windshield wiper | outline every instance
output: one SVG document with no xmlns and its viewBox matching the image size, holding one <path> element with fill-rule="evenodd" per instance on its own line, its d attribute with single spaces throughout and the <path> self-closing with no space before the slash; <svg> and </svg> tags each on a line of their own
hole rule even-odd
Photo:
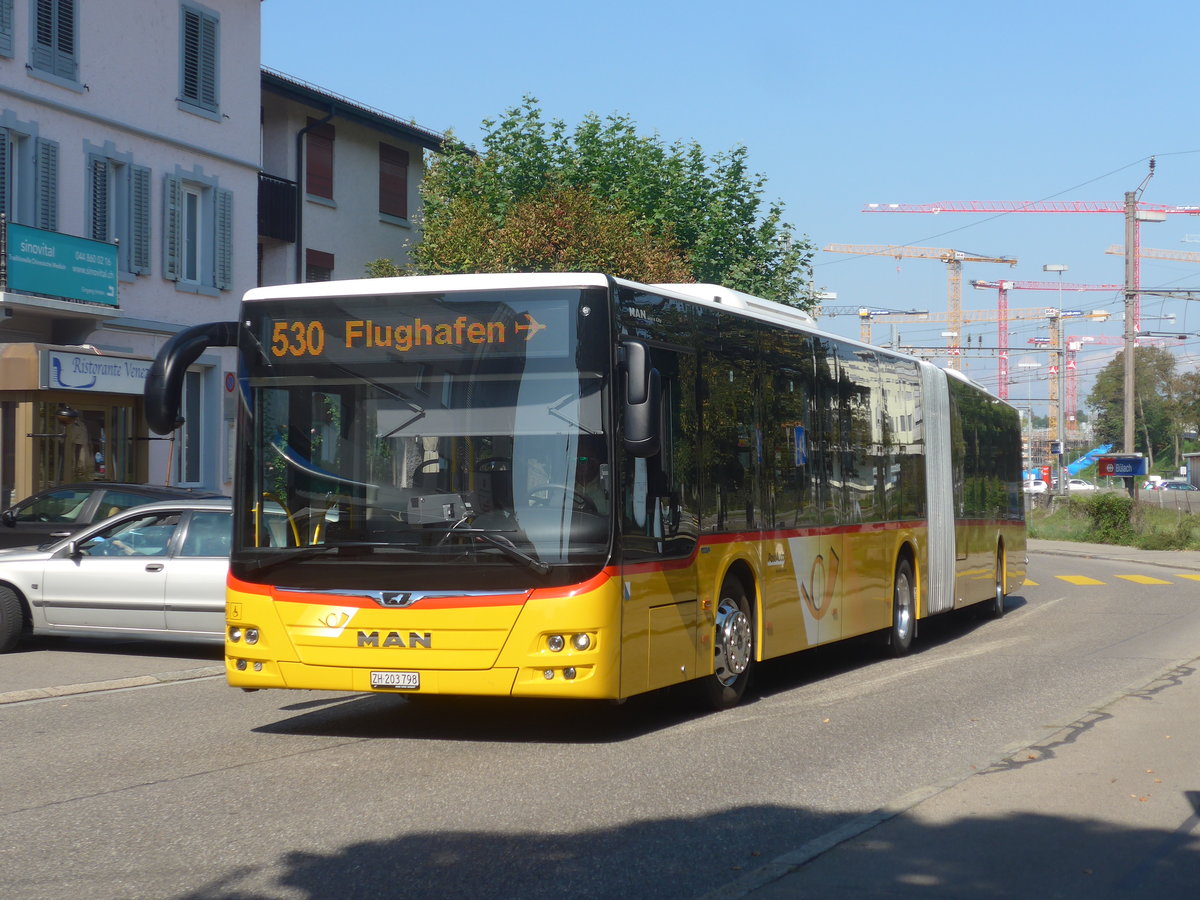
<svg viewBox="0 0 1200 900">
<path fill-rule="evenodd" d="M 484 528 L 461 527 L 457 524 L 449 529 L 446 534 L 447 538 L 453 535 L 468 535 L 498 549 L 502 555 L 511 560 L 522 564 L 539 575 L 544 575 L 551 571 L 551 566 L 515 546 L 511 540 L 499 533 Z"/>
</svg>

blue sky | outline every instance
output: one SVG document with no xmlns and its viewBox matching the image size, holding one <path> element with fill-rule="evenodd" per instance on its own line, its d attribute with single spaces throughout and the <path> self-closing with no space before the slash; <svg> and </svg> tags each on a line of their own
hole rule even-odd
<svg viewBox="0 0 1200 900">
<path fill-rule="evenodd" d="M 1123 240 L 1121 215 L 862 214 L 867 202 L 1120 200 L 1143 183 L 1152 155 L 1157 169 L 1141 197 L 1145 202 L 1200 206 L 1200 121 L 1196 109 L 1196 7 L 1176 0 L 1145 5 L 1122 2 L 897 3 L 731 2 L 651 0 L 580 4 L 542 2 L 413 4 L 382 0 L 341 0 L 334 15 L 318 0 L 267 0 L 262 4 L 263 64 L 437 131 L 451 129 L 470 144 L 478 141 L 482 119 L 496 117 L 528 94 L 539 99 L 546 116 L 573 123 L 588 112 L 623 114 L 666 141 L 695 139 L 711 154 L 742 143 L 754 168 L 768 177 L 766 196 L 784 201 L 789 222 L 815 243 L 898 244 L 952 248 L 982 255 L 1017 257 L 1020 265 L 965 264 L 963 309 L 995 309 L 996 293 L 971 289 L 970 279 L 1054 280 L 1041 265 L 1066 264 L 1068 282 L 1115 285 L 1123 280 L 1122 260 L 1103 251 Z M 817 253 L 816 284 L 838 294 L 838 304 L 945 312 L 947 285 L 944 263 Z M 1171 216 L 1166 223 L 1143 226 L 1142 247 L 1200 252 L 1200 216 Z M 1200 302 L 1148 300 L 1143 301 L 1144 329 L 1200 332 Z M 1110 309 L 1112 320 L 1069 328 L 1070 334 L 1116 336 L 1121 332 L 1119 295 L 1090 293 L 1063 300 L 1064 308 Z M 1200 288 L 1200 264 L 1144 260 L 1142 286 Z M 1047 334 L 1044 322 L 1013 321 L 1010 366 L 1046 358 L 1026 350 L 1028 338 Z M 943 324 L 898 325 L 901 341 L 922 346 L 942 343 Z M 1083 403 L 1090 375 L 1107 361 L 1112 349 L 1081 353 L 1079 399 Z M 1057 306 L 1053 293 L 1013 291 L 1010 308 Z M 992 358 L 968 361 L 969 374 L 995 390 L 997 362 Z M 858 337 L 856 318 L 822 319 L 828 330 Z M 1200 349 L 1200 338 L 1180 347 L 1182 366 L 1195 367 Z M 995 325 L 975 325 L 965 330 L 995 347 Z M 1009 387 L 1013 398 L 1029 393 L 1023 383 Z M 891 329 L 876 325 L 875 340 L 886 339 Z M 1174 323 L 1149 318 L 1174 313 Z"/>
</svg>

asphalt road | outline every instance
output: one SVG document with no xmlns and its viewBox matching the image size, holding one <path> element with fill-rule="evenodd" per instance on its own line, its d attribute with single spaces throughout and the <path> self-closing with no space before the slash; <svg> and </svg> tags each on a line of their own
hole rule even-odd
<svg viewBox="0 0 1200 900">
<path fill-rule="evenodd" d="M 1029 586 L 1009 598 L 1006 618 L 990 623 L 958 615 L 924 624 L 913 656 L 888 661 L 869 640 L 764 665 L 746 703 L 722 714 L 699 714 L 677 693 L 659 693 L 620 706 L 466 701 L 290 692 L 240 693 L 215 676 L 220 650 L 57 641 L 1 658 L 0 711 L 0 896 L 15 899 L 73 896 L 96 898 L 555 897 L 700 897 L 900 796 L 991 763 L 1007 750 L 1058 729 L 1097 701 L 1147 680 L 1177 659 L 1194 657 L 1200 630 L 1195 583 L 1131 563 L 1032 556 Z M 98 683 L 109 689 L 69 688 L 57 695 L 49 688 Z"/>
</svg>

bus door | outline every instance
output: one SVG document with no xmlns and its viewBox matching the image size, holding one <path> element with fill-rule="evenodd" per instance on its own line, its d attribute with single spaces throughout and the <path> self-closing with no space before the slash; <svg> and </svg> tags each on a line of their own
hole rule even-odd
<svg viewBox="0 0 1200 900">
<path fill-rule="evenodd" d="M 708 632 L 712 623 L 701 619 L 695 558 L 698 534 L 696 467 L 697 436 L 693 386 L 696 379 L 695 357 L 691 354 L 651 347 L 651 364 L 660 374 L 664 426 L 659 454 L 644 460 L 622 452 L 619 482 L 623 609 L 622 696 L 690 680 L 697 675 L 700 635 Z"/>
<path fill-rule="evenodd" d="M 814 338 L 815 389 L 813 393 L 815 434 L 810 444 L 816 500 L 815 541 L 808 564 L 801 569 L 801 598 L 810 629 L 815 625 L 817 644 L 838 640 L 842 636 L 841 609 L 846 576 L 844 563 L 843 532 L 847 524 L 846 516 L 848 487 L 843 469 L 844 449 L 841 428 L 836 350 L 829 341 Z"/>
</svg>

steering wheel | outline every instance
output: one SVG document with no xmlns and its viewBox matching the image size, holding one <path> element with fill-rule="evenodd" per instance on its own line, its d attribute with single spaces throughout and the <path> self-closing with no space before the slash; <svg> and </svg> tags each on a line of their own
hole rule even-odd
<svg viewBox="0 0 1200 900">
<path fill-rule="evenodd" d="M 509 471 L 511 468 L 511 459 L 506 457 L 498 456 L 490 456 L 477 461 L 475 467 L 475 472 L 504 471 Z"/>
<path fill-rule="evenodd" d="M 598 513 L 598 509 L 594 501 L 589 497 L 568 486 L 557 484 L 544 484 L 533 488 L 528 492 L 527 499 L 532 506 L 539 507 L 547 507 L 551 505 L 550 498 L 555 495 L 563 497 L 575 511 Z"/>
<path fill-rule="evenodd" d="M 426 460 L 416 466 L 414 474 L 423 472 L 432 467 L 432 471 L 448 471 L 451 466 L 449 459 L 438 457 L 437 458 Z"/>
</svg>

